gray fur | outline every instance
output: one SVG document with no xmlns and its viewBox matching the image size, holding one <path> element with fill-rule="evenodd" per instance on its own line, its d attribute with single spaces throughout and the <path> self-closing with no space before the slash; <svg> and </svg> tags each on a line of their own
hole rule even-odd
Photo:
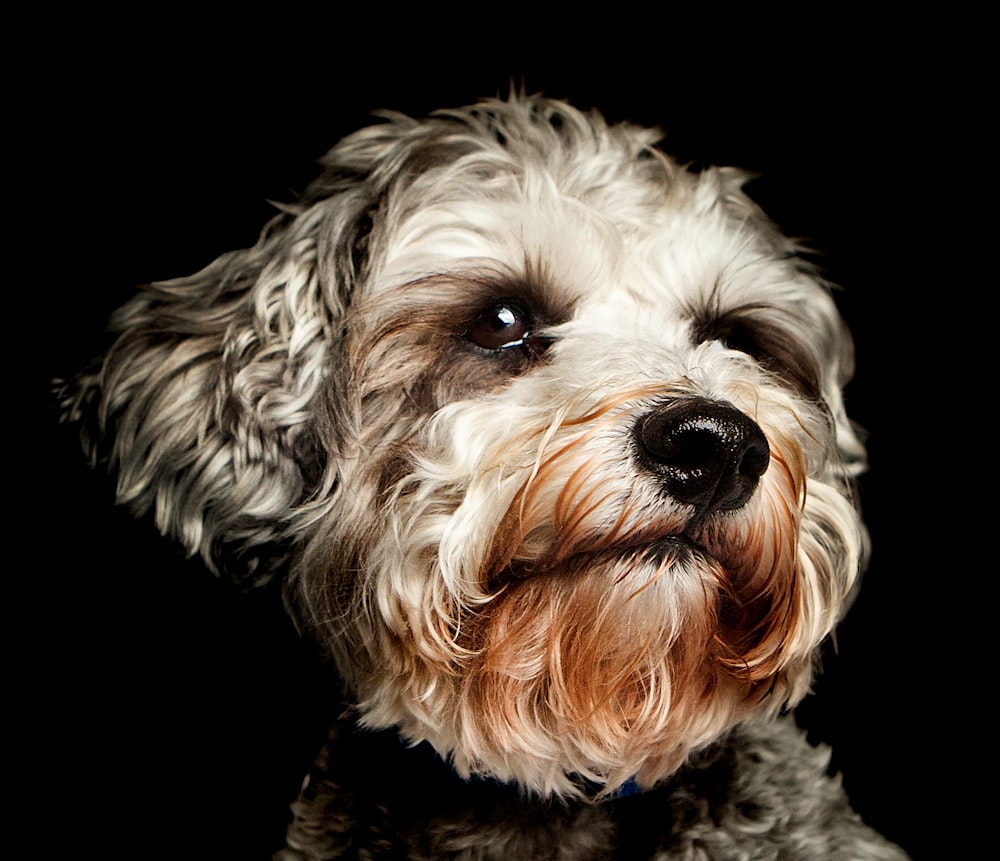
<svg viewBox="0 0 1000 861">
<path fill-rule="evenodd" d="M 603 802 L 545 802 L 488 782 L 464 782 L 449 774 L 445 762 L 411 751 L 379 734 L 358 733 L 349 720 L 336 726 L 294 806 L 287 847 L 274 861 L 325 861 L 329 859 L 408 859 L 420 861 L 712 861 L 904 861 L 908 855 L 864 823 L 851 807 L 839 777 L 829 775 L 830 748 L 811 745 L 789 715 L 777 720 L 746 724 L 695 758 L 666 784 L 635 796 Z M 400 764 L 394 774 L 392 757 Z"/>
</svg>

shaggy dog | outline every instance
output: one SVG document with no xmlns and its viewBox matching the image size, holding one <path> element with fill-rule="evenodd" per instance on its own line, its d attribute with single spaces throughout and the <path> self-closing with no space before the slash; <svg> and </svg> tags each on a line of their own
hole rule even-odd
<svg viewBox="0 0 1000 861">
<path fill-rule="evenodd" d="M 283 576 L 288 609 L 329 654 L 342 683 L 343 707 L 294 807 L 283 859 L 901 859 L 904 854 L 862 823 L 827 770 L 828 752 L 810 747 L 784 712 L 809 691 L 817 653 L 850 601 L 866 558 L 866 535 L 851 494 L 866 454 L 844 411 L 840 389 L 852 371 L 851 343 L 824 282 L 742 191 L 747 176 L 733 169 L 687 170 L 656 149 L 657 131 L 603 120 L 557 101 L 515 95 L 416 120 L 392 113 L 333 147 L 301 200 L 280 210 L 254 247 L 224 255 L 193 276 L 148 286 L 113 316 L 114 343 L 93 369 L 59 388 L 64 417 L 79 424 L 86 450 L 116 475 L 118 498 L 212 568 L 248 585 Z"/>
</svg>

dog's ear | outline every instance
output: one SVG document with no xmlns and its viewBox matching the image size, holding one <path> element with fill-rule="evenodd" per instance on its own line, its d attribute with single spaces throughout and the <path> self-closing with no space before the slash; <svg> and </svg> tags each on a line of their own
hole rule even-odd
<svg viewBox="0 0 1000 861">
<path fill-rule="evenodd" d="M 116 478 L 117 498 L 140 516 L 152 511 L 159 531 L 177 540 L 189 554 L 200 554 L 209 566 L 250 584 L 265 580 L 281 566 L 293 546 L 337 499 L 337 428 L 351 420 L 335 413 L 338 396 L 320 397 L 338 376 L 345 313 L 381 254 L 378 220 L 392 189 L 406 184 L 428 162 L 447 150 L 448 121 L 422 123 L 388 110 L 377 115 L 381 120 L 344 138 L 320 160 L 322 171 L 295 205 L 283 206 L 252 248 L 225 254 L 192 276 L 149 285 L 114 315 L 110 323 L 111 347 L 91 368 L 71 381 L 56 383 L 62 420 L 79 425 L 83 445 L 93 462 L 105 464 Z"/>
<path fill-rule="evenodd" d="M 193 276 L 148 285 L 111 317 L 111 348 L 86 372 L 68 382 L 56 383 L 62 419 L 79 425 L 84 447 L 93 461 L 104 463 L 116 478 L 117 498 L 140 516 L 152 511 L 160 531 L 177 540 L 189 554 L 200 554 L 209 566 L 250 584 L 266 579 L 279 565 L 307 519 L 310 503 L 331 492 L 332 475 L 320 456 L 314 427 L 318 393 L 328 384 L 331 355 L 339 339 L 344 311 L 363 272 L 371 200 L 360 165 L 372 152 L 353 153 L 359 168 L 330 166 L 295 206 L 284 207 L 252 248 L 225 254 Z"/>
</svg>

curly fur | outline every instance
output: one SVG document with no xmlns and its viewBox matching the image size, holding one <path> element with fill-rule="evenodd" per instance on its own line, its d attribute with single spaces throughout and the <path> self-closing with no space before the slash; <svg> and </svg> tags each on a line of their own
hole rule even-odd
<svg viewBox="0 0 1000 861">
<path fill-rule="evenodd" d="M 772 718 L 808 693 L 817 650 L 848 606 L 867 556 L 867 538 L 853 501 L 852 480 L 864 467 L 864 448 L 845 415 L 840 390 L 852 371 L 852 345 L 825 283 L 740 189 L 747 176 L 733 169 L 686 170 L 655 148 L 658 132 L 579 112 L 561 102 L 516 96 L 417 120 L 395 114 L 344 139 L 323 158 L 322 173 L 295 204 L 283 207 L 253 248 L 224 255 L 194 276 L 148 286 L 112 318 L 113 344 L 92 370 L 59 388 L 65 418 L 80 423 L 85 449 L 117 476 L 118 498 L 212 567 L 248 585 L 282 574 L 292 615 L 333 657 L 356 725 L 339 727 L 296 808 L 287 857 L 537 858 L 665 858 L 902 857 L 851 815 L 839 787 L 822 779 L 820 757 Z M 505 787 L 512 809 L 484 817 L 476 801 L 427 814 L 440 823 L 419 836 L 422 787 L 393 788 L 391 804 L 350 764 L 368 744 L 366 731 L 434 749 L 428 774 L 444 769 L 457 787 Z M 654 431 L 677 415 L 694 416 L 692 427 L 753 437 L 755 462 L 703 492 L 679 491 L 674 474 L 695 485 L 705 465 L 653 463 Z M 630 810 L 656 811 L 645 854 L 623 855 L 621 790 L 634 783 L 646 791 Z M 711 797 L 691 793 L 705 768 L 727 784 Z M 399 850 L 360 849 L 364 832 Z M 511 340 L 492 340 L 510 324 Z"/>
<path fill-rule="evenodd" d="M 646 792 L 604 802 L 539 803 L 500 783 L 458 780 L 448 766 L 424 748 L 402 749 L 393 734 L 358 734 L 347 721 L 335 726 L 295 805 L 287 846 L 275 861 L 312 861 L 339 858 L 504 860 L 525 858 L 535 861 L 610 861 L 620 859 L 649 859 L 653 861 L 797 861 L 804 859 L 839 859 L 857 861 L 903 861 L 906 855 L 863 823 L 849 805 L 839 778 L 829 777 L 829 749 L 813 747 L 788 717 L 760 724 L 745 724 L 697 755 L 662 785 Z"/>
</svg>

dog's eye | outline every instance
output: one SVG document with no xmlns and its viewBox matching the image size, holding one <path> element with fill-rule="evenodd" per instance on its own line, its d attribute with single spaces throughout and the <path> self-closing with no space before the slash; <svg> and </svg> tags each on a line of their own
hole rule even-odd
<svg viewBox="0 0 1000 861">
<path fill-rule="evenodd" d="M 467 333 L 470 340 L 481 348 L 494 351 L 523 346 L 531 335 L 533 321 L 530 314 L 515 302 L 500 302 L 483 312 L 470 325 Z"/>
<path fill-rule="evenodd" d="M 804 394 L 811 397 L 819 397 L 819 378 L 814 352 L 786 328 L 762 318 L 739 317 L 735 313 L 696 322 L 693 333 L 693 342 L 699 343 L 716 339 L 730 349 L 744 353 L 769 371 L 783 378 Z"/>
<path fill-rule="evenodd" d="M 729 349 L 745 353 L 755 360 L 765 365 L 772 364 L 772 357 L 767 346 L 763 342 L 759 334 L 750 325 L 739 322 L 735 322 L 721 327 L 719 331 L 715 333 L 715 339 L 720 341 Z"/>
<path fill-rule="evenodd" d="M 718 341 L 729 349 L 745 353 L 758 362 L 766 362 L 769 358 L 766 347 L 755 332 L 751 324 L 734 317 L 725 316 L 716 318 L 697 319 L 692 331 L 692 342 L 696 344 L 711 341 Z"/>
</svg>

